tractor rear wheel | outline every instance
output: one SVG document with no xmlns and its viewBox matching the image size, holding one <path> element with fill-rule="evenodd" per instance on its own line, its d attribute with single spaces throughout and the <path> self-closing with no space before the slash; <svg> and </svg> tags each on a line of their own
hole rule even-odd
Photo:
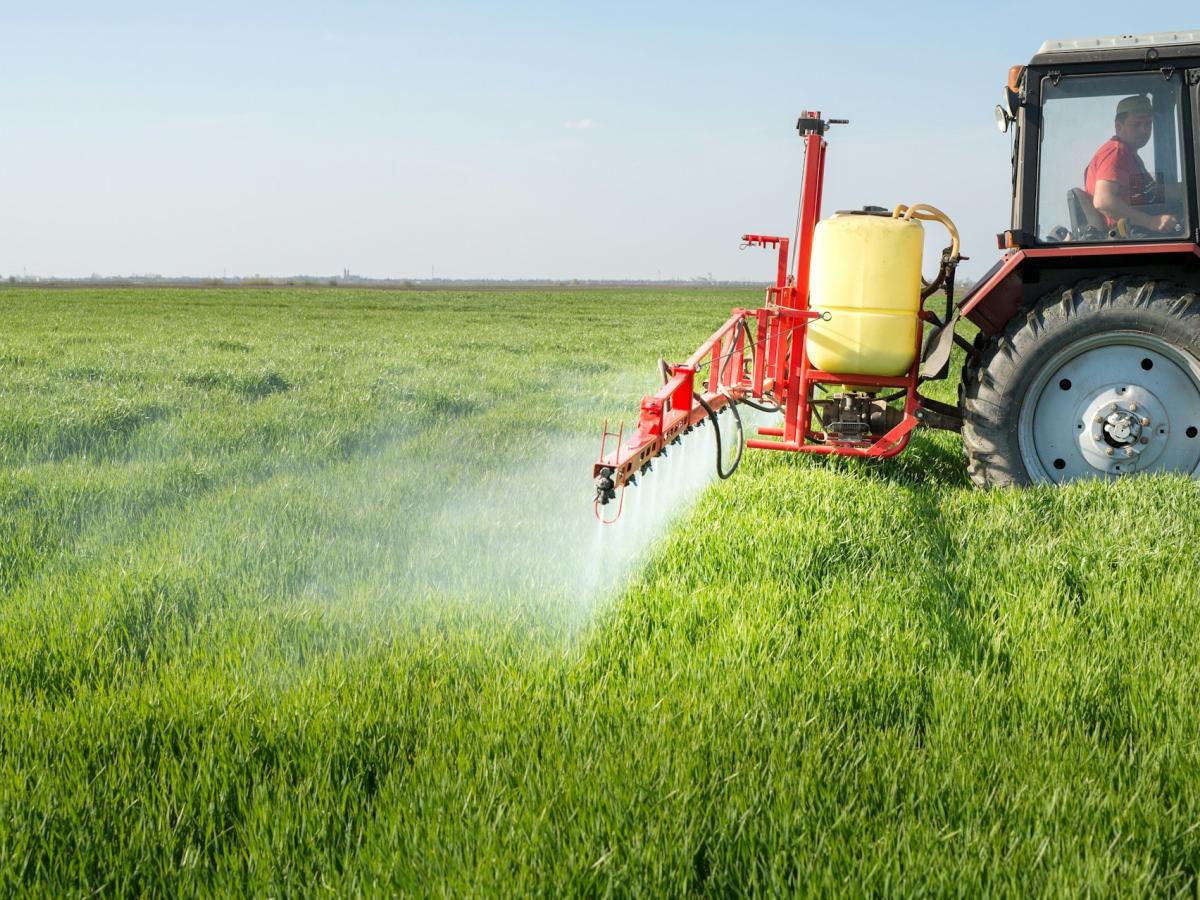
<svg viewBox="0 0 1200 900">
<path fill-rule="evenodd" d="M 962 387 L 963 439 L 971 480 L 983 488 L 1170 471 L 1200 477 L 1200 300 L 1195 289 L 1134 276 L 1080 283 L 1048 294 L 1024 315 L 1016 316 L 1001 336 L 981 343 L 979 357 L 964 366 Z"/>
</svg>

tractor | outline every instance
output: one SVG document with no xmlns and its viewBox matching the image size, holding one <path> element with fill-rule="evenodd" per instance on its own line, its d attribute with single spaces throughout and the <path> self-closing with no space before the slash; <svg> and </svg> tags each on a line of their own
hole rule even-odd
<svg viewBox="0 0 1200 900">
<path fill-rule="evenodd" d="M 997 236 L 1000 258 L 967 292 L 955 296 L 955 273 L 960 260 L 958 231 L 947 215 L 926 204 L 844 210 L 822 221 L 820 213 L 828 130 L 843 121 L 804 111 L 796 124 L 804 145 L 804 173 L 798 227 L 793 237 L 743 234 L 743 245 L 777 250 L 776 280 L 759 309 L 735 309 L 729 320 L 684 363 L 661 363 L 663 388 L 643 399 L 635 432 L 605 428 L 593 475 L 597 516 L 607 522 L 603 509 L 687 431 L 708 422 L 717 428 L 717 474 L 729 476 L 747 448 L 886 459 L 902 451 L 918 426 L 960 431 L 970 480 L 984 489 L 1173 471 L 1200 478 L 1200 31 L 1047 41 L 1027 64 L 1009 69 L 1004 103 L 995 108 L 997 126 L 1012 138 L 1012 226 Z M 947 378 L 954 344 L 966 351 L 956 406 L 922 396 L 922 383 Z M 921 276 L 924 224 L 939 222 L 951 236 L 933 279 Z M 782 423 L 745 440 L 739 405 L 782 415 Z M 737 445 L 731 464 L 722 461 L 721 422 L 732 418 Z M 961 318 L 978 326 L 973 342 L 958 332 Z"/>
</svg>

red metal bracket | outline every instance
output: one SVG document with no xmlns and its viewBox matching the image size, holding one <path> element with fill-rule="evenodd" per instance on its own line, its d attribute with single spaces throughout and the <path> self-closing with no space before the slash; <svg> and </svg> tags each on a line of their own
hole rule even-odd
<svg viewBox="0 0 1200 900">
<path fill-rule="evenodd" d="M 743 246 L 771 248 L 778 247 L 778 254 L 776 286 L 781 288 L 785 286 L 787 281 L 787 265 L 789 252 L 790 240 L 786 237 L 749 234 L 742 235 Z"/>
</svg>

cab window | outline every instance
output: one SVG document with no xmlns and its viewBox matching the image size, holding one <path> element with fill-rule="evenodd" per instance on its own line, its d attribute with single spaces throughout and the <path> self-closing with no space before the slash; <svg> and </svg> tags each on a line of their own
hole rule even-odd
<svg viewBox="0 0 1200 900">
<path fill-rule="evenodd" d="M 1182 164 L 1181 75 L 1155 72 L 1128 75 L 1074 76 L 1042 79 L 1042 128 L 1040 137 L 1036 237 L 1041 243 L 1176 240 L 1190 233 Z"/>
</svg>

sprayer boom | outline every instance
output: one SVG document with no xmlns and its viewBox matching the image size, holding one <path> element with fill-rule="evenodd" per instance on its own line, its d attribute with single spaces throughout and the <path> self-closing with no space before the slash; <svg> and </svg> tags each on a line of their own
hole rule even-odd
<svg viewBox="0 0 1200 900">
<path fill-rule="evenodd" d="M 634 434 L 622 444 L 618 433 L 618 446 L 609 453 L 606 443 L 611 434 L 605 427 L 600 457 L 593 466 L 597 505 L 604 505 L 642 472 L 649 470 L 652 460 L 692 428 L 710 418 L 717 427 L 716 416 L 724 407 L 754 398 L 765 401 L 776 392 L 775 366 L 794 333 L 803 329 L 810 320 L 824 317 L 822 313 L 775 305 L 754 310 L 734 309 L 730 319 L 681 364 L 661 363 L 665 383 L 657 393 L 643 398 Z M 769 288 L 768 302 L 782 291 L 790 294 L 791 288 Z M 768 238 L 782 243 L 781 254 L 786 254 L 787 239 Z"/>
<path fill-rule="evenodd" d="M 674 365 L 663 363 L 664 384 L 658 392 L 643 398 L 635 432 L 626 442 L 611 452 L 606 452 L 607 428 L 602 443 L 600 459 L 594 464 L 593 473 L 600 503 L 608 502 L 602 495 L 623 487 L 649 466 L 652 460 L 709 414 L 706 408 L 718 411 L 728 403 L 739 399 L 752 387 L 745 374 L 746 329 L 744 325 L 746 310 L 736 309 L 730 319 L 685 362 Z M 696 375 L 706 369 L 704 380 L 697 384 Z"/>
</svg>

